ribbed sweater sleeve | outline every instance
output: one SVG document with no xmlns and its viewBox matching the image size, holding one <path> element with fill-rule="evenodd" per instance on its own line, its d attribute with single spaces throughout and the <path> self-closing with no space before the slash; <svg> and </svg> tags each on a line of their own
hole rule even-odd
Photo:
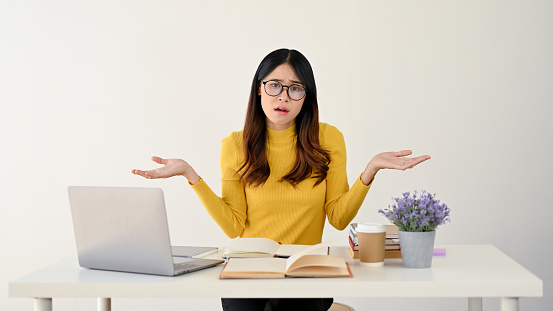
<svg viewBox="0 0 553 311">
<path fill-rule="evenodd" d="M 326 198 L 325 209 L 329 223 L 338 230 L 342 230 L 346 228 L 356 215 L 360 208 L 369 190 L 372 183 L 368 185 L 364 185 L 359 177 L 350 189 L 348 184 L 346 170 L 346 158 L 347 160 L 345 141 L 341 132 L 334 127 L 326 124 L 320 124 L 327 127 L 321 131 L 321 140 L 326 146 L 330 146 L 331 156 L 331 161 L 326 179 L 327 183 Z"/>
<path fill-rule="evenodd" d="M 200 200 L 210 215 L 225 233 L 228 237 L 233 238 L 237 237 L 242 233 L 246 219 L 246 212 L 247 206 L 243 183 L 239 179 L 235 172 L 237 172 L 240 164 L 240 160 L 237 152 L 235 139 L 237 139 L 238 133 L 233 133 L 222 141 L 221 154 L 222 188 L 222 197 L 217 196 L 210 188 L 204 180 L 202 179 L 192 187 L 198 196 Z"/>
</svg>

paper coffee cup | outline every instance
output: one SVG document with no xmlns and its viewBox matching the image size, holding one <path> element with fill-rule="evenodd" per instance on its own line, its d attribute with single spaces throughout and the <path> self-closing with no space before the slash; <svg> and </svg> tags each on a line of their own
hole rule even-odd
<svg viewBox="0 0 553 311">
<path fill-rule="evenodd" d="M 370 223 L 367 222 L 363 223 L 358 223 L 357 228 L 357 236 L 359 248 L 360 264 L 364 266 L 378 267 L 384 265 L 385 251 L 386 227 L 384 224 L 376 223 Z"/>
</svg>

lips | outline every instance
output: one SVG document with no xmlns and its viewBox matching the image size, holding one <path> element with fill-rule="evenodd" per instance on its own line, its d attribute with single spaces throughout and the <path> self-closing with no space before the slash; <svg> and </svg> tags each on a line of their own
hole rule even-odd
<svg viewBox="0 0 553 311">
<path fill-rule="evenodd" d="M 282 107 L 276 107 L 274 110 L 277 112 L 283 113 L 287 113 L 289 112 L 286 108 Z"/>
</svg>

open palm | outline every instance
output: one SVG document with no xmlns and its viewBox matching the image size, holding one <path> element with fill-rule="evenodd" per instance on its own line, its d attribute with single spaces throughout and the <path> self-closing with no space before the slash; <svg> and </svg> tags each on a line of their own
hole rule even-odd
<svg viewBox="0 0 553 311">
<path fill-rule="evenodd" d="M 404 170 L 412 168 L 417 165 L 431 158 L 427 155 L 417 157 L 409 158 L 405 157 L 413 153 L 409 150 L 405 150 L 397 152 L 387 152 L 381 153 L 375 156 L 371 161 L 373 166 L 377 169 L 391 169 Z"/>
<path fill-rule="evenodd" d="M 191 168 L 189 164 L 185 161 L 181 159 L 165 159 L 155 156 L 151 159 L 157 163 L 164 166 L 154 169 L 145 171 L 141 170 L 133 169 L 131 173 L 150 179 L 169 178 L 178 175 L 184 175 Z"/>
</svg>

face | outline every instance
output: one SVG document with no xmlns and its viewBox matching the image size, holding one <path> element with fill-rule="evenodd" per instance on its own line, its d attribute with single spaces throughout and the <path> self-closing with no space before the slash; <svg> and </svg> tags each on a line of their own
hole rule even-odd
<svg viewBox="0 0 553 311">
<path fill-rule="evenodd" d="M 266 123 L 268 128 L 280 131 L 284 130 L 295 124 L 295 120 L 302 108 L 305 99 L 305 95 L 301 100 L 297 101 L 290 99 L 287 92 L 288 88 L 284 87 L 281 93 L 276 96 L 271 96 L 266 93 L 264 86 L 261 82 L 257 93 L 261 96 L 261 105 L 266 117 Z M 298 84 L 303 85 L 289 64 L 282 64 L 261 80 L 266 81 L 270 80 L 279 82 L 283 85 L 289 86 L 293 84 Z"/>
</svg>

